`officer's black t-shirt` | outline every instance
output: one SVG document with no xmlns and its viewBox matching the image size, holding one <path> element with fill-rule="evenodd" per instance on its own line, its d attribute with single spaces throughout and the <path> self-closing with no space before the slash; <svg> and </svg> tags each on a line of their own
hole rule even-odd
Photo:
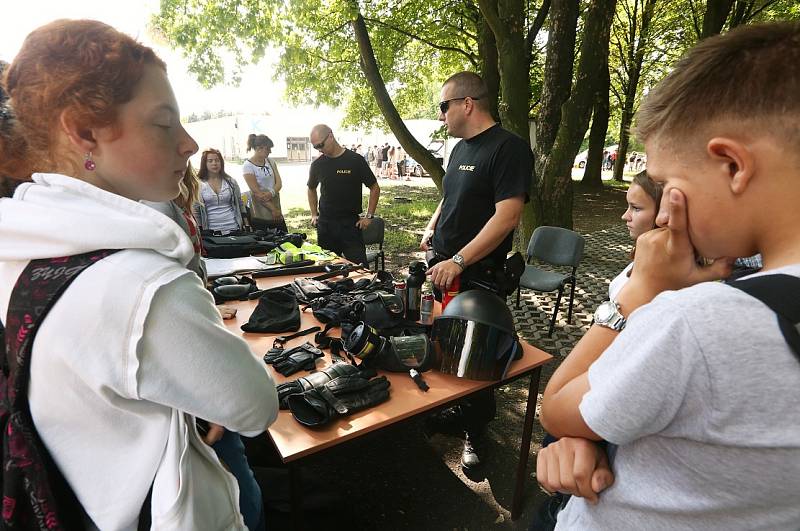
<svg viewBox="0 0 800 531">
<path fill-rule="evenodd" d="M 469 139 L 462 140 L 453 149 L 443 181 L 443 202 L 433 239 L 433 247 L 437 254 L 450 257 L 458 252 L 477 236 L 495 212 L 495 203 L 514 197 L 523 196 L 528 201 L 533 168 L 533 158 L 530 148 L 524 140 L 503 128 L 498 124 Z M 489 257 L 501 261 L 512 248 L 513 230 L 498 245 Z"/>
<path fill-rule="evenodd" d="M 339 217 L 358 216 L 362 210 L 362 184 L 369 187 L 376 183 L 376 179 L 364 158 L 346 148 L 341 156 L 334 158 L 322 155 L 311 164 L 307 186 L 314 190 L 321 183 L 321 191 L 319 205 L 319 212 L 322 217 Z"/>
</svg>

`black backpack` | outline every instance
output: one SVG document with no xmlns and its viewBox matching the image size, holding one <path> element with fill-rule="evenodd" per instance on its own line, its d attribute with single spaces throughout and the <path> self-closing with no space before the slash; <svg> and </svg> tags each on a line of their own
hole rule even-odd
<svg viewBox="0 0 800 531">
<path fill-rule="evenodd" d="M 114 250 L 102 250 L 69 257 L 34 260 L 27 265 L 14 286 L 10 300 L 3 340 L 2 367 L 0 374 L 0 415 L 3 443 L 3 466 L 2 473 L 3 507 L 2 516 L 3 528 L 14 529 L 67 530 L 84 528 L 85 512 L 39 437 L 32 419 L 28 397 L 32 348 L 39 327 L 53 306 L 74 279 L 90 265 L 118 251 Z"/>
<path fill-rule="evenodd" d="M 730 281 L 728 284 L 756 298 L 769 307 L 775 314 L 782 334 L 786 342 L 800 362 L 800 332 L 797 328 L 800 324 L 800 278 L 791 275 L 781 274 L 771 274 Z"/>
</svg>

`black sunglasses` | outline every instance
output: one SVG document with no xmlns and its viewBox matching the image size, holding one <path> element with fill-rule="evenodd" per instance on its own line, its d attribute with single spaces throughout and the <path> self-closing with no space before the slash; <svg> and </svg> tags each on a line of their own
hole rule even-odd
<svg viewBox="0 0 800 531">
<path fill-rule="evenodd" d="M 449 109 L 450 102 L 460 100 L 464 100 L 468 98 L 475 100 L 480 100 L 480 97 L 474 97 L 469 96 L 465 97 L 452 98 L 444 101 L 439 102 L 438 106 L 441 114 L 446 114 Z"/>
<path fill-rule="evenodd" d="M 331 134 L 330 130 L 320 143 L 315 144 L 311 144 L 313 148 L 319 150 L 323 148 L 327 140 Z"/>
</svg>

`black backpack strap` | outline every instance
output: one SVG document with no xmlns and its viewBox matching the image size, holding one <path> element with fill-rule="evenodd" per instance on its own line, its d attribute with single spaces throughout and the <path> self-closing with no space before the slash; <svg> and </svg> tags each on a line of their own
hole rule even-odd
<svg viewBox="0 0 800 531">
<path fill-rule="evenodd" d="M 800 361 L 800 331 L 797 330 L 800 323 L 800 278 L 791 275 L 781 274 L 772 274 L 732 281 L 730 285 L 758 299 L 770 308 L 776 315 L 780 328 L 785 340 Z"/>
<path fill-rule="evenodd" d="M 69 257 L 34 260 L 27 265 L 18 279 L 11 294 L 7 316 L 4 345 L 7 362 L 0 373 L 0 418 L 2 422 L 3 456 L 2 484 L 3 492 L 3 527 L 26 529 L 83 529 L 85 514 L 76 497 L 39 437 L 32 420 L 28 398 L 32 347 L 40 325 L 56 302 L 75 278 L 90 266 L 118 250 L 101 250 Z"/>
</svg>

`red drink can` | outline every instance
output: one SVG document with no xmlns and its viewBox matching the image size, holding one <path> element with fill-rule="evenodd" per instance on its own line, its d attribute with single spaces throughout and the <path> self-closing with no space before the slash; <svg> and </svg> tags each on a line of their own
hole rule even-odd
<svg viewBox="0 0 800 531">
<path fill-rule="evenodd" d="M 453 280 L 449 288 L 446 288 L 442 293 L 442 302 L 441 307 L 443 311 L 446 307 L 448 303 L 449 305 L 450 300 L 459 294 L 460 290 L 460 276 L 456 276 Z"/>
</svg>

